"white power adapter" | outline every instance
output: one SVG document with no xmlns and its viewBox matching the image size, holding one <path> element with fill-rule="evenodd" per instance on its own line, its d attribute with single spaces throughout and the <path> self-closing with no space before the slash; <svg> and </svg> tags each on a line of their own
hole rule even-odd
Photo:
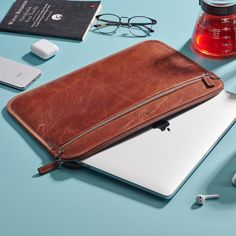
<svg viewBox="0 0 236 236">
<path fill-rule="evenodd" d="M 36 42 L 31 45 L 31 52 L 41 58 L 46 60 L 54 56 L 59 50 L 58 46 L 54 44 L 47 40 L 43 39 Z"/>
</svg>

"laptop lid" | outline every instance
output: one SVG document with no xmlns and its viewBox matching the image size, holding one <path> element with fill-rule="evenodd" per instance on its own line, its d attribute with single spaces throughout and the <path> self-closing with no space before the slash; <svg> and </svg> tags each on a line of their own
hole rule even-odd
<svg viewBox="0 0 236 236">
<path fill-rule="evenodd" d="M 165 198 L 169 198 L 173 196 L 179 188 L 207 155 L 234 122 L 236 115 L 236 95 L 223 91 L 219 95 L 205 102 L 198 106 L 154 126 L 129 138 L 82 161 L 83 165 L 136 186 Z"/>
</svg>

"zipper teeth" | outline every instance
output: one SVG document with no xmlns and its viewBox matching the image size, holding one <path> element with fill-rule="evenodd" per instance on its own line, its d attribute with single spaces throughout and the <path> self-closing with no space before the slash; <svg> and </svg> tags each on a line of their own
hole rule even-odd
<svg viewBox="0 0 236 236">
<path fill-rule="evenodd" d="M 201 76 L 198 77 L 188 81 L 184 82 L 162 91 L 144 100 L 129 108 L 124 111 L 118 113 L 103 121 L 89 129 L 79 135 L 76 136 L 70 140 L 65 143 L 66 144 L 61 145 L 59 149 L 60 149 L 62 153 L 64 149 L 69 146 L 82 137 L 91 132 L 105 125 L 106 125 L 112 121 L 137 109 L 159 98 L 169 94 L 180 89 L 198 81 L 208 76 L 209 76 L 207 72 L 205 75 Z"/>
</svg>

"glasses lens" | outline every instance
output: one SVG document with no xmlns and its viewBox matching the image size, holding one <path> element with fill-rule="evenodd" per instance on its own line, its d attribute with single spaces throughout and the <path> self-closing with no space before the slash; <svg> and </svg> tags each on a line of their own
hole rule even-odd
<svg viewBox="0 0 236 236">
<path fill-rule="evenodd" d="M 151 32 L 153 32 L 152 29 L 153 24 L 151 19 L 144 17 L 136 16 L 138 17 L 132 17 L 129 21 L 129 27 L 130 33 L 138 37 L 144 37 L 148 35 L 150 35 Z"/>
<path fill-rule="evenodd" d="M 97 24 L 96 26 L 98 30 L 102 33 L 108 34 L 112 33 L 116 33 L 115 32 L 119 26 L 120 18 L 118 16 L 110 14 L 103 14 L 105 15 L 101 15 L 97 20 Z"/>
</svg>

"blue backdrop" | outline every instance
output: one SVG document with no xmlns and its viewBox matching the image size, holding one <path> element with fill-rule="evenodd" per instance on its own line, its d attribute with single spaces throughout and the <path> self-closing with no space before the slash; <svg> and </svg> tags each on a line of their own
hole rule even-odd
<svg viewBox="0 0 236 236">
<path fill-rule="evenodd" d="M 50 158 L 46 151 L 21 128 L 7 113 L 5 107 L 9 100 L 20 92 L 0 84 L 0 161 L 0 234 L 4 236 L 28 236 L 55 235 L 86 236 L 155 235 L 235 235 L 236 189 L 231 186 L 230 179 L 236 168 L 236 126 L 234 125 L 201 165 L 188 180 L 172 200 L 166 201 L 102 175 L 85 169 L 79 171 L 66 169 L 58 170 L 41 177 L 37 176 L 36 169 L 44 163 L 48 162 Z M 161 40 L 184 53 L 206 68 L 218 74 L 224 80 L 226 89 L 236 91 L 236 61 L 232 59 L 228 60 L 210 60 L 194 54 L 189 48 L 189 42 L 199 10 L 198 0 L 165 1 L 157 0 L 130 0 L 124 1 L 102 0 L 103 13 L 115 13 L 121 16 L 146 15 L 158 20 L 155 33 L 147 39 L 156 39 Z M 89 32 L 84 42 L 59 39 L 50 39 L 60 47 L 58 55 L 48 61 L 43 61 L 30 54 L 30 44 L 44 37 L 20 35 L 0 32 L 0 55 L 27 64 L 32 65 L 42 70 L 43 74 L 28 90 L 43 84 L 69 72 L 117 51 L 143 40 L 144 39 L 128 37 L 126 29 L 121 29 L 116 35 L 110 36 Z M 194 204 L 196 193 L 220 193 L 223 197 L 215 201 L 210 201 L 202 207 L 198 207 Z M 0 18 L 2 19 L 14 0 L 0 0 Z"/>
</svg>

